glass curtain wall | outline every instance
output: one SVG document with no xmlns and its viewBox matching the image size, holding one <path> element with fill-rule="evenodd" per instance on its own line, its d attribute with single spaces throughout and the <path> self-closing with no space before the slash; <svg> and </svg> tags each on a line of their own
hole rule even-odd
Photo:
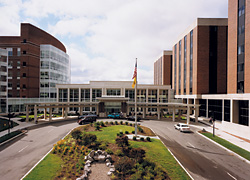
<svg viewBox="0 0 250 180">
<path fill-rule="evenodd" d="M 40 98 L 56 98 L 56 89 L 55 85 L 58 84 L 69 84 L 70 82 L 70 60 L 68 55 L 59 49 L 51 45 L 40 45 L 40 63 L 41 61 L 40 68 Z"/>
<path fill-rule="evenodd" d="M 81 89 L 81 101 L 85 102 L 89 102 L 90 100 L 90 89 Z"/>
</svg>

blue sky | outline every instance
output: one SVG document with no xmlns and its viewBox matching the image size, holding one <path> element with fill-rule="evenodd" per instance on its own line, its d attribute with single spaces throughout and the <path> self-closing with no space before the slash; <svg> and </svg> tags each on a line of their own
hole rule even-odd
<svg viewBox="0 0 250 180">
<path fill-rule="evenodd" d="M 19 35 L 20 25 L 23 22 L 30 23 L 46 31 L 54 36 L 64 44 L 71 59 L 71 73 L 72 71 L 71 83 L 87 83 L 91 80 L 131 80 L 133 74 L 135 58 L 138 58 L 138 83 L 153 83 L 153 65 L 155 60 L 159 57 L 163 50 L 171 50 L 174 43 L 182 32 L 199 17 L 209 18 L 214 17 L 224 18 L 227 17 L 228 1 L 226 0 L 168 0 L 69 0 L 0 0 L 0 15 L 1 19 L 0 28 L 0 36 L 9 35 Z"/>
</svg>

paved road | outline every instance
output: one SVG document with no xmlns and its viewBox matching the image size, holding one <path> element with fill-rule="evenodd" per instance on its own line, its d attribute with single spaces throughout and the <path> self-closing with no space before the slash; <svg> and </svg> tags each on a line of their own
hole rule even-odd
<svg viewBox="0 0 250 180">
<path fill-rule="evenodd" d="M 42 127 L 28 131 L 28 133 L 18 139 L 7 147 L 1 147 L 0 150 L 0 179 L 7 180 L 17 180 L 21 178 L 52 148 L 55 143 L 66 135 L 70 130 L 79 125 L 75 122 L 70 122 L 56 123 L 51 125 Z"/>
<path fill-rule="evenodd" d="M 191 127 L 192 133 L 182 133 L 174 129 L 174 122 L 166 121 L 152 121 L 145 121 L 140 124 L 145 125 L 153 129 L 161 139 L 163 142 L 171 151 L 188 171 L 194 179 L 202 180 L 203 179 L 220 180 L 241 179 L 250 180 L 250 165 L 245 162 L 227 151 L 223 149 L 199 135 L 196 131 L 199 130 L 195 127 Z"/>
</svg>

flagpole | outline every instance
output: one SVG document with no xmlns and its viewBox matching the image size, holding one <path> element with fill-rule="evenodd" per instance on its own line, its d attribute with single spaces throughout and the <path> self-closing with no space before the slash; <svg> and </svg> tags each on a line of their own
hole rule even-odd
<svg viewBox="0 0 250 180">
<path fill-rule="evenodd" d="M 138 79 L 137 78 L 138 68 L 137 69 L 136 77 L 134 78 L 136 78 L 135 91 L 135 135 L 137 138 L 137 83 Z M 136 59 L 136 63 L 137 67 L 138 67 L 137 63 L 137 57 Z"/>
</svg>

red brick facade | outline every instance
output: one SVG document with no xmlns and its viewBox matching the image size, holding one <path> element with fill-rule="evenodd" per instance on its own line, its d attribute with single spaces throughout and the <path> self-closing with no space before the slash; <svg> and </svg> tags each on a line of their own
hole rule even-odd
<svg viewBox="0 0 250 180">
<path fill-rule="evenodd" d="M 8 94 L 12 97 L 18 97 L 37 98 L 39 97 L 40 81 L 40 44 L 49 44 L 54 46 L 65 52 L 67 52 L 63 44 L 55 38 L 46 32 L 30 24 L 26 23 L 21 23 L 21 36 L 0 36 L 0 48 L 13 48 L 13 56 L 9 56 L 9 62 L 13 62 L 12 68 L 8 70 L 12 73 L 12 79 L 8 79 L 9 82 L 12 83 L 12 90 L 9 90 Z M 19 47 L 21 51 L 20 55 L 17 54 L 17 50 Z M 17 63 L 20 62 L 20 68 L 17 68 Z M 20 79 L 16 76 L 20 73 Z M 20 86 L 20 91 L 18 87 L 18 83 Z"/>
<path fill-rule="evenodd" d="M 227 92 L 227 34 L 227 27 L 225 24 L 226 19 L 224 19 L 223 25 L 214 25 L 214 22 L 209 25 L 210 19 L 208 19 L 208 23 L 205 25 L 198 25 L 191 29 L 176 43 L 177 47 L 176 54 L 176 73 L 174 71 L 175 53 L 173 53 L 172 78 L 173 89 L 174 87 L 174 80 L 176 75 L 176 95 L 190 95 L 190 33 L 193 29 L 193 68 L 192 79 L 193 77 L 192 86 L 192 94 L 210 94 L 210 83 L 209 83 L 211 75 L 209 64 L 210 58 L 210 43 L 211 39 L 210 34 L 210 27 L 217 26 L 217 58 L 217 77 L 217 83 L 213 86 L 216 86 L 216 92 L 220 94 Z M 186 36 L 187 40 L 186 41 L 186 74 L 184 75 L 184 37 Z M 181 39 L 181 72 L 179 72 L 179 42 Z M 181 93 L 179 93 L 179 73 L 181 73 Z M 186 77 L 186 92 L 184 92 L 184 76 Z M 175 45 L 173 48 L 173 52 L 175 52 Z"/>
<path fill-rule="evenodd" d="M 157 85 L 171 85 L 172 83 L 172 52 L 170 51 L 164 51 L 162 56 L 154 63 L 154 84 Z"/>
</svg>

